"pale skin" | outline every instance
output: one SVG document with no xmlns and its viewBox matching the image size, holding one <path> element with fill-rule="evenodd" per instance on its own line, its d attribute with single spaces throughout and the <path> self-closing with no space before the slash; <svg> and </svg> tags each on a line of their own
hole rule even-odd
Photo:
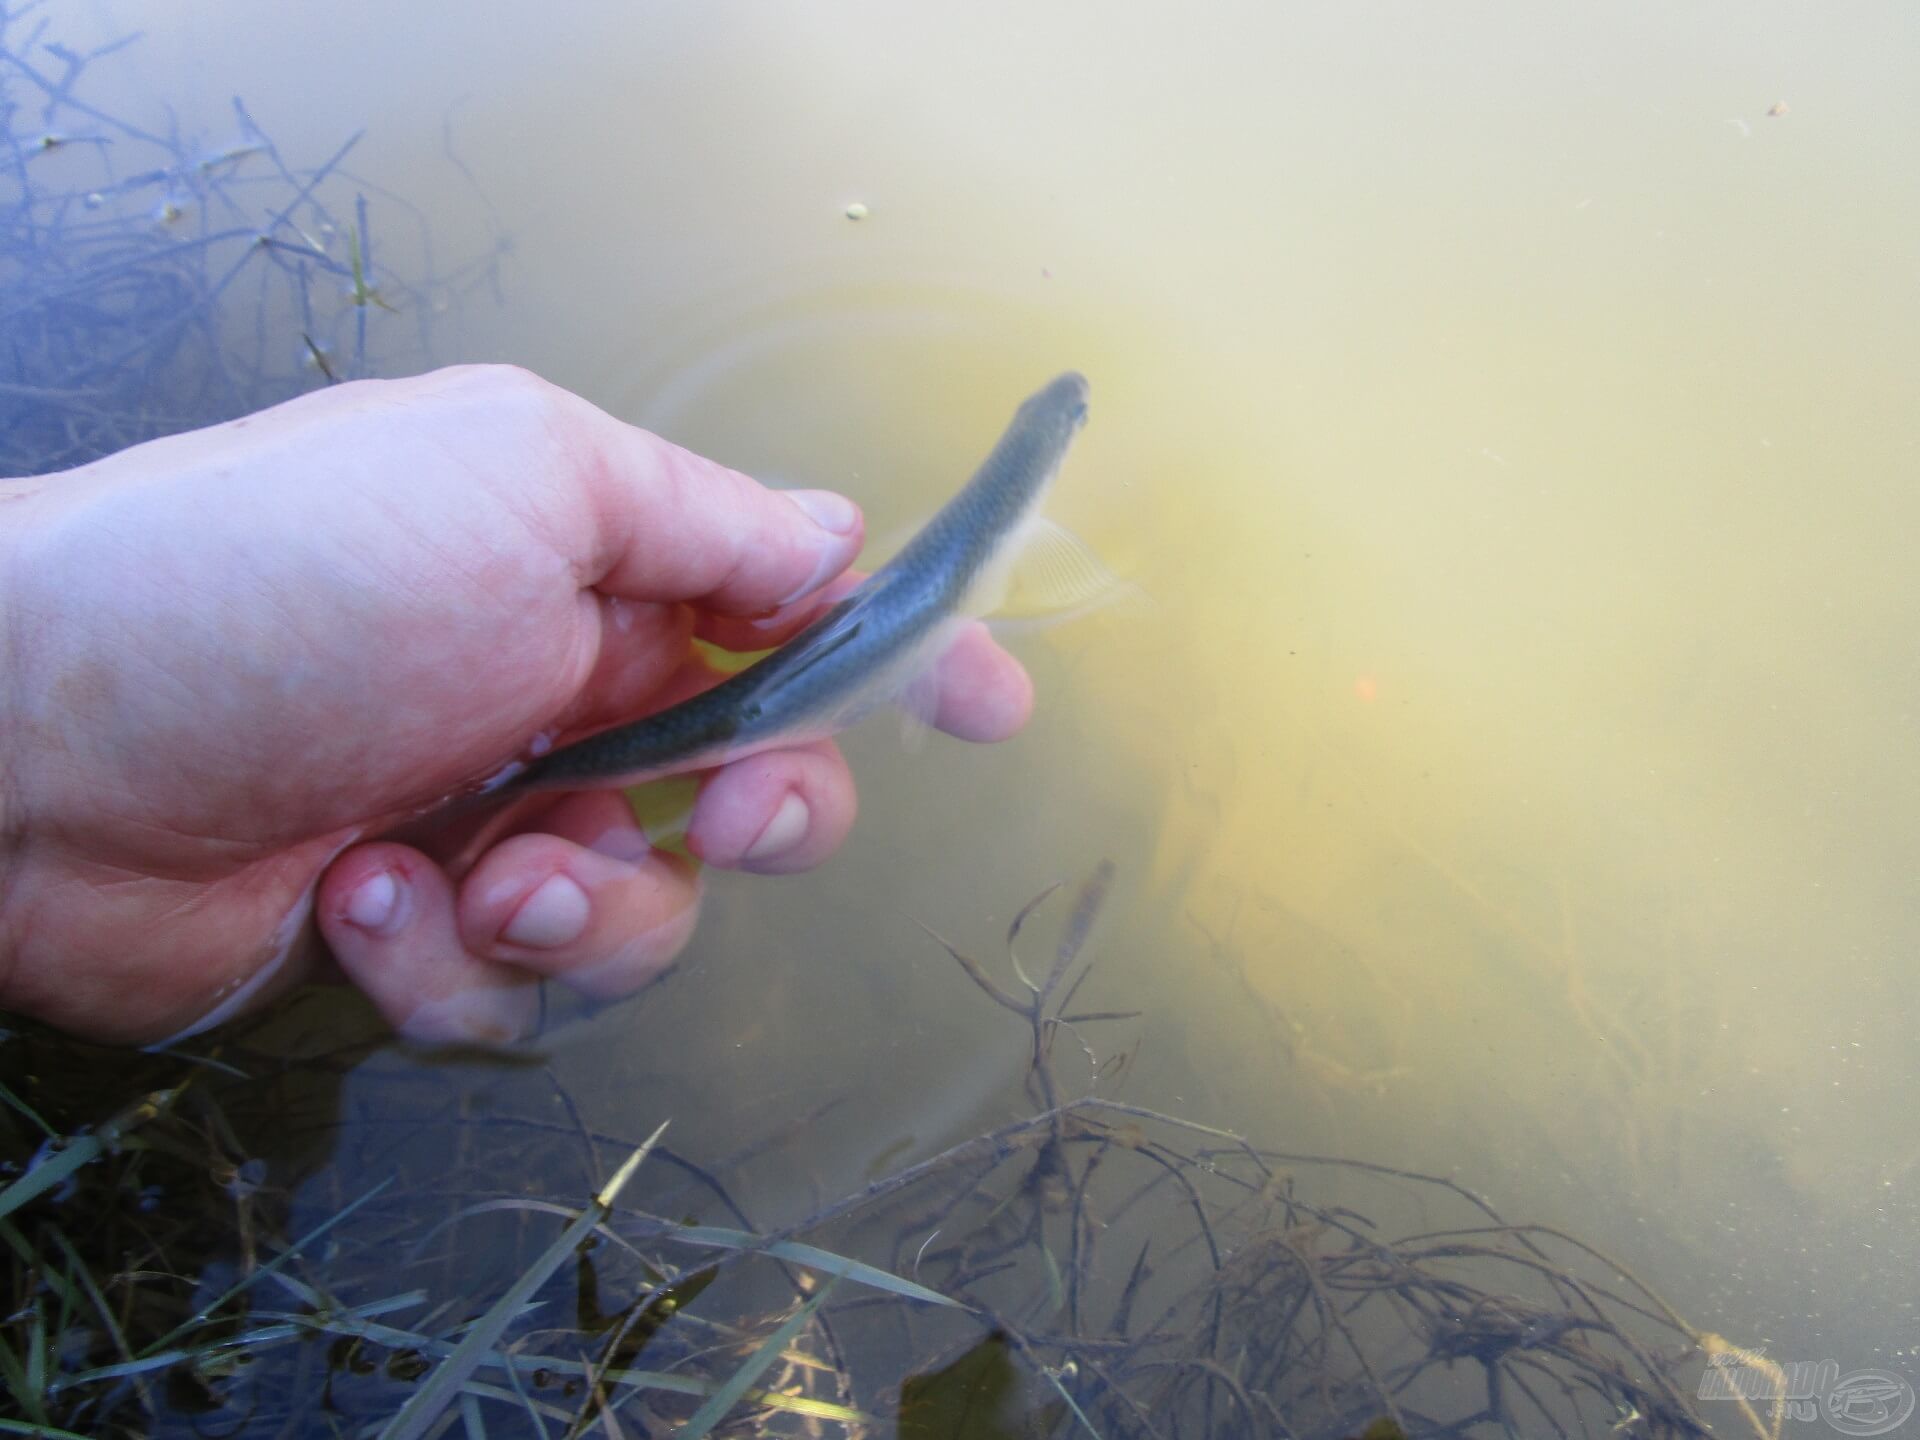
<svg viewBox="0 0 1920 1440">
<path fill-rule="evenodd" d="M 577 397 L 511 367 L 461 367 L 406 380 L 343 384 L 230 424 L 143 445 L 64 475 L 0 482 L 0 1005 L 93 1038 L 149 1044 L 265 1004 L 298 982 L 338 967 L 403 1035 L 429 1042 L 503 1042 L 531 1028 L 543 979 L 603 998 L 631 992 L 659 975 L 692 935 L 702 890 L 693 866 L 650 845 L 617 791 L 545 796 L 467 856 L 452 824 L 402 825 L 531 750 L 657 710 L 717 679 L 691 638 L 749 651 L 781 642 L 847 588 L 864 533 L 858 508 L 827 491 L 777 492 L 610 417 Z M 808 870 L 828 858 L 854 824 L 855 786 L 837 747 L 826 741 L 764 752 L 705 773 L 687 830 L 688 847 L 711 867 L 770 874 Z M 1033 698 L 1025 672 L 976 625 L 937 662 L 937 727 L 971 741 L 1002 740 L 1025 723 Z"/>
</svg>

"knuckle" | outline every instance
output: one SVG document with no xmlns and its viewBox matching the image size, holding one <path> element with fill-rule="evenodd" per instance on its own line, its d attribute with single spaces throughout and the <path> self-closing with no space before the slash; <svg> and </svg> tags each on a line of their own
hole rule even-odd
<svg viewBox="0 0 1920 1440">
<path fill-rule="evenodd" d="M 535 422 L 554 421 L 580 412 L 587 404 L 576 396 L 525 367 L 502 362 L 457 367 L 456 388 L 474 403 L 494 413 L 511 415 Z"/>
</svg>

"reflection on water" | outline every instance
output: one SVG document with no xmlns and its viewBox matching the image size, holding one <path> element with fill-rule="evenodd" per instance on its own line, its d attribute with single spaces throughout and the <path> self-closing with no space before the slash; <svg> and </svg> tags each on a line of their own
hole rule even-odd
<svg viewBox="0 0 1920 1440">
<path fill-rule="evenodd" d="M 787 881 L 714 879 L 709 922 L 680 972 L 653 994 L 569 1037 L 556 1063 L 587 1122 L 630 1133 L 667 1114 L 713 1158 L 808 1115 L 807 1144 L 744 1182 L 763 1213 L 791 1215 L 1015 1112 L 1027 1053 L 918 926 L 989 945 L 1039 885 L 1117 861 L 1102 980 L 1151 1018 L 1101 1046 L 1132 1053 L 1128 1098 L 1258 1135 L 1440 1172 L 1653 1268 L 1680 1309 L 1794 1357 L 1920 1371 L 1909 1346 L 1920 1161 L 1911 963 L 1920 929 L 1920 667 L 1914 660 L 1920 423 L 1912 403 L 1920 94 L 1904 78 L 1920 19 L 1892 4 L 1821 13 L 1715 3 L 1666 16 L 1512 6 L 1209 10 L 1205 24 L 1150 5 L 574 8 L 530 34 L 523 14 L 411 7 L 399 29 L 352 3 L 313 8 L 266 32 L 199 13 L 154 32 L 147 64 L 225 93 L 285 76 L 274 125 L 370 123 L 430 191 L 441 117 L 460 95 L 461 143 L 516 238 L 512 300 L 481 352 L 532 364 L 611 409 L 756 474 L 853 493 L 877 538 L 912 525 L 967 474 L 1020 395 L 1069 365 L 1092 377 L 1093 415 L 1058 489 L 1057 512 L 1157 603 L 1015 641 L 1041 686 L 1033 730 L 1007 747 L 906 752 L 882 722 L 848 741 L 864 800 L 860 831 L 824 874 Z"/>
</svg>

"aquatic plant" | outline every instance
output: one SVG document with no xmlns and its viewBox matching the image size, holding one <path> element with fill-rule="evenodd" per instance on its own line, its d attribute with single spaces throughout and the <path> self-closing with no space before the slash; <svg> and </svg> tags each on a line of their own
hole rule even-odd
<svg viewBox="0 0 1920 1440">
<path fill-rule="evenodd" d="M 100 64 L 140 38 L 133 34 L 81 53 L 60 42 L 43 5 L 0 5 L 0 476 L 41 473 L 77 465 L 141 441 L 244 414 L 335 380 L 424 367 L 433 360 L 435 321 L 476 286 L 495 284 L 501 246 L 446 274 L 436 275 L 426 219 L 403 200 L 356 177 L 345 166 L 361 136 L 350 136 L 316 166 L 291 164 L 237 97 L 229 131 L 212 141 L 184 136 L 170 112 L 158 128 L 121 112 L 98 97 Z M 370 193 L 386 215 L 397 211 L 412 220 L 407 263 L 392 263 L 387 252 L 401 244 L 370 225 Z"/>
<path fill-rule="evenodd" d="M 1459 1181 L 1352 1158 L 1288 1153 L 1108 1094 L 1125 1065 L 1097 1037 L 1136 1012 L 1076 1004 L 1094 970 L 1088 943 L 1113 872 L 1104 866 L 1079 888 L 1044 968 L 1020 961 L 1052 890 L 1019 912 L 1006 934 L 1007 977 L 942 939 L 972 985 L 1026 1029 L 1032 1113 L 862 1187 L 793 1225 L 756 1226 L 720 1177 L 801 1146 L 804 1124 L 705 1167 L 653 1136 L 641 1142 L 592 1129 L 556 1082 L 546 1104 L 514 1112 L 471 1104 L 472 1090 L 433 1067 L 397 1067 L 390 1079 L 417 1100 L 379 1124 L 358 1123 L 355 1154 L 332 1160 L 325 1205 L 291 1203 L 300 1145 L 325 1146 L 339 1127 L 332 1088 L 378 1041 L 291 1060 L 260 1043 L 262 1020 L 201 1055 L 120 1057 L 113 1091 L 99 1089 L 104 1053 L 25 1028 L 0 1044 L 0 1239 L 9 1299 L 0 1345 L 11 1418 L 44 1434 L 262 1433 L 499 1434 L 1014 1435 L 1392 1437 L 1492 1434 L 1695 1438 L 1709 1433 L 1680 1375 L 1703 1358 L 1753 1357 L 1684 1319 L 1624 1267 L 1558 1229 L 1511 1223 Z M 1777 1440 L 1782 1416 L 1735 1408 L 1751 1434 Z M 45 1110 L 92 1106 L 93 1124 L 61 1128 Z M 297 1151 L 268 1169 L 251 1152 L 268 1137 Z"/>
</svg>

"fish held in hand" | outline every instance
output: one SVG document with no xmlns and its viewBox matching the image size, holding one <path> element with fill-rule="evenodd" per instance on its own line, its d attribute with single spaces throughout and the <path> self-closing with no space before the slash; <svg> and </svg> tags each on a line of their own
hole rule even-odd
<svg viewBox="0 0 1920 1440">
<path fill-rule="evenodd" d="M 619 787 L 720 764 L 766 749 L 795 745 L 836 733 L 889 702 L 930 710 L 921 682 L 967 620 L 993 612 L 1016 592 L 1034 609 L 1055 613 L 1083 610 L 1124 588 L 1073 536 L 1040 515 L 1042 503 L 1088 413 L 1089 388 L 1084 377 L 1069 371 L 1029 397 L 970 481 L 889 561 L 785 645 L 705 692 L 639 721 L 606 730 L 512 768 L 489 784 L 487 793 Z"/>
</svg>

